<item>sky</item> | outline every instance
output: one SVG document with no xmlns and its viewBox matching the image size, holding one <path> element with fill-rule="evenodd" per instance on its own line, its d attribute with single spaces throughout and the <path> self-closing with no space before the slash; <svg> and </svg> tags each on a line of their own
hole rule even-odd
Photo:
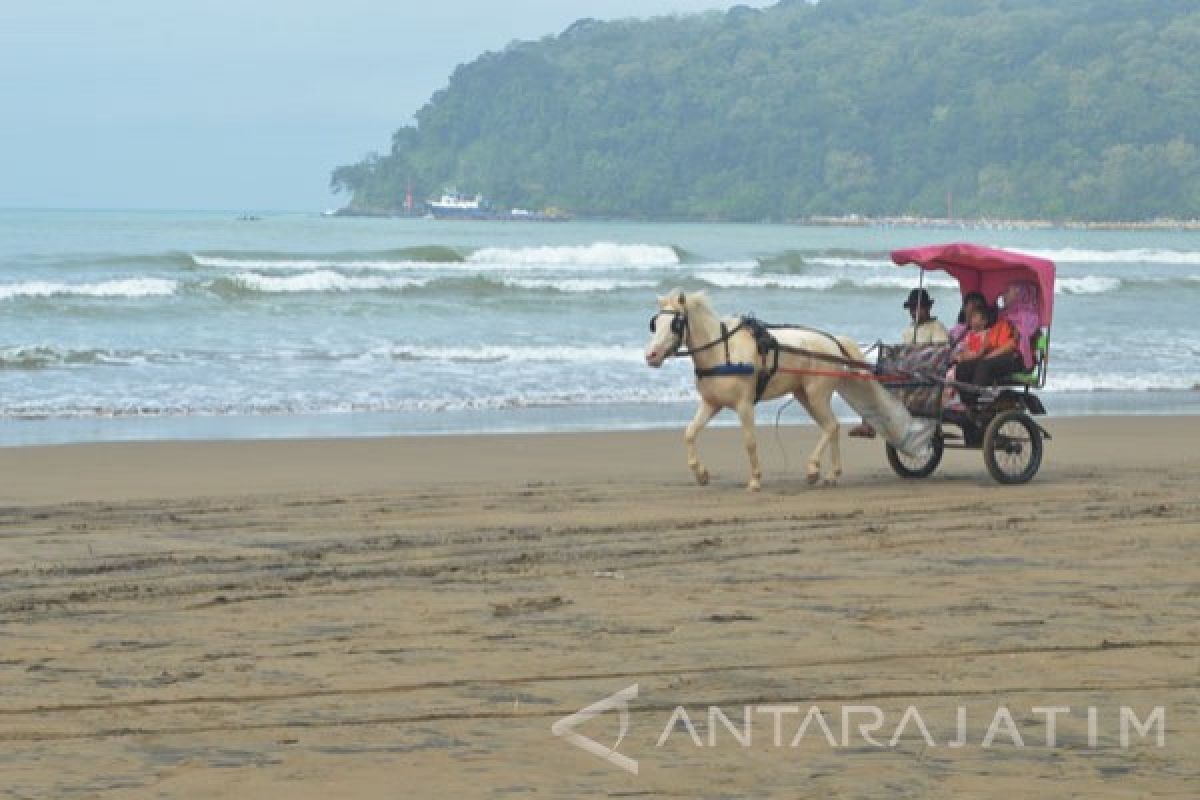
<svg viewBox="0 0 1200 800">
<path fill-rule="evenodd" d="M 387 152 L 392 131 L 412 121 L 412 116 L 447 80 L 456 66 L 510 43 L 559 33 L 579 18 L 643 17 L 729 8 L 737 0 L 446 0 L 103 0 L 2 0 L 0 14 L 0 208 L 323 210 L 343 203 L 327 189 L 330 171 L 374 151 Z"/>
</svg>

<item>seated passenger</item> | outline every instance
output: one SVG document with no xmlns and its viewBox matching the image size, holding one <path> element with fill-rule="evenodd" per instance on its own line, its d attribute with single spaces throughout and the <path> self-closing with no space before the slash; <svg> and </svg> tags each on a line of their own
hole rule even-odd
<svg viewBox="0 0 1200 800">
<path fill-rule="evenodd" d="M 958 315 L 957 323 L 948 331 L 949 341 L 957 346 L 968 331 L 967 316 L 972 307 L 988 308 L 988 303 L 983 294 L 977 291 L 972 291 L 964 295 L 961 309 Z"/>
<path fill-rule="evenodd" d="M 950 342 L 954 345 L 956 355 L 962 349 L 964 340 L 970 329 L 967 320 L 973 308 L 983 309 L 987 314 L 989 307 L 987 299 L 981 292 L 972 291 L 964 295 L 961 309 L 958 315 L 957 322 L 948 332 Z M 959 401 L 957 391 L 948 383 L 943 390 L 943 406 L 955 410 L 962 410 L 963 406 Z M 948 382 L 955 380 L 956 364 L 951 364 L 945 376 Z"/>
<path fill-rule="evenodd" d="M 997 318 L 992 311 L 973 307 L 968 315 L 969 328 L 957 358 L 956 378 L 958 382 L 980 386 L 993 385 L 997 380 L 1023 368 L 1022 356 L 1018 349 L 1018 334 L 1012 323 L 1005 318 Z M 977 399 L 977 393 L 966 390 L 959 390 L 964 403 L 973 404 Z"/>
<path fill-rule="evenodd" d="M 1015 330 L 1017 337 L 1017 349 L 1021 358 L 1021 365 L 1010 372 L 1017 372 L 1034 369 L 1035 361 L 1032 349 L 1033 340 L 1040 328 L 1040 321 L 1038 307 L 1038 288 L 1034 283 L 1019 281 L 1010 285 L 1002 295 L 1003 306 L 1001 317 L 1009 322 Z"/>
</svg>

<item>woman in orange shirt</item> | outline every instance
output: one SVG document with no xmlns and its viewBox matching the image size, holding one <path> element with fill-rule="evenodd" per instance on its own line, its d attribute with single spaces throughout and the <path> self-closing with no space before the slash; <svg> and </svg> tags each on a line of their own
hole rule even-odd
<svg viewBox="0 0 1200 800">
<path fill-rule="evenodd" d="M 1004 318 L 997 319 L 995 312 L 990 309 L 974 307 L 969 311 L 968 320 L 969 329 L 960 346 L 956 371 L 956 380 L 962 383 L 984 386 L 992 385 L 997 379 L 1023 369 L 1024 365 L 1018 347 L 1018 334 L 1010 322 Z M 977 393 L 961 390 L 960 394 L 966 404 L 973 404 L 977 398 Z"/>
</svg>

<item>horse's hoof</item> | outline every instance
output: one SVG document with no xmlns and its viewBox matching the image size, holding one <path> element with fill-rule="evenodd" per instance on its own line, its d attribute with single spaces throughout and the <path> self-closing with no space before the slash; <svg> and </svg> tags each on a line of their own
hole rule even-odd
<svg viewBox="0 0 1200 800">
<path fill-rule="evenodd" d="M 818 471 L 808 472 L 806 476 L 807 483 L 811 485 L 815 485 L 818 481 L 820 476 Z"/>
<path fill-rule="evenodd" d="M 756 480 L 752 480 L 747 486 L 747 491 L 752 492 L 757 492 L 761 490 L 761 486 L 760 482 Z"/>
<path fill-rule="evenodd" d="M 696 482 L 700 485 L 707 485 L 710 479 L 710 475 L 707 469 L 705 469 L 695 474 Z"/>
<path fill-rule="evenodd" d="M 823 486 L 827 488 L 832 488 L 836 487 L 838 482 L 836 477 L 834 478 L 828 478 L 823 481 Z"/>
</svg>

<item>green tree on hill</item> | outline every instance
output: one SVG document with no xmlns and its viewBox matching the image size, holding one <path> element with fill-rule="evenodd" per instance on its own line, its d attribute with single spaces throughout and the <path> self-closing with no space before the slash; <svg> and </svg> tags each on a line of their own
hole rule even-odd
<svg viewBox="0 0 1200 800">
<path fill-rule="evenodd" d="M 566 208 L 578 214 L 625 217 L 754 220 L 857 213 L 941 216 L 951 194 L 956 215 L 1087 219 L 1200 218 L 1200 7 L 1189 0 L 1084 0 L 1048 6 L 1037 0 L 821 0 L 786 0 L 770 8 L 609 22 L 580 20 L 558 36 L 514 44 L 461 67 L 416 115 L 416 125 L 396 131 L 390 152 L 333 171 L 332 186 L 349 194 L 352 209 L 398 209 L 410 179 L 419 198 L 432 195 L 448 184 L 483 193 L 501 205 Z"/>
</svg>

